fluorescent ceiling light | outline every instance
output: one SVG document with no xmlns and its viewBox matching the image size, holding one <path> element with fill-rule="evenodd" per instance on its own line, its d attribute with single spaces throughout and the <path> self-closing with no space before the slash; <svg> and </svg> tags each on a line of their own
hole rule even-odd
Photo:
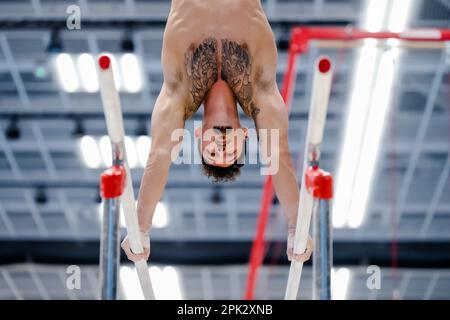
<svg viewBox="0 0 450 320">
<path fill-rule="evenodd" d="M 177 269 L 171 266 L 167 266 L 162 269 L 162 270 L 165 280 L 164 289 L 165 291 L 163 295 L 164 295 L 169 299 L 179 300 L 183 299 L 179 273 L 178 273 Z"/>
<path fill-rule="evenodd" d="M 112 153 L 111 142 L 109 136 L 105 135 L 100 138 L 99 143 L 99 147 L 102 160 L 105 167 L 111 167 L 112 165 Z"/>
<path fill-rule="evenodd" d="M 60 53 L 56 58 L 56 68 L 61 85 L 66 92 L 75 92 L 79 87 L 79 81 L 75 65 L 72 58 L 69 54 L 65 53 Z"/>
<path fill-rule="evenodd" d="M 120 61 L 120 65 L 123 82 L 125 89 L 130 92 L 137 92 L 141 90 L 142 86 L 142 82 L 139 63 L 137 58 L 135 54 L 130 53 L 126 53 L 121 56 Z"/>
<path fill-rule="evenodd" d="M 382 49 L 375 47 L 378 41 L 374 39 L 366 39 L 357 59 L 349 103 L 348 114 L 344 131 L 344 137 L 339 166 L 337 173 L 336 194 L 333 206 L 333 226 L 337 228 L 347 226 L 354 228 L 361 226 L 370 198 L 372 181 L 377 165 L 385 123 L 391 100 L 391 95 L 395 74 L 394 61 L 399 55 L 398 40 L 390 39 L 386 42 L 393 47 L 392 52 L 383 53 Z M 361 27 L 373 32 L 384 30 L 400 32 L 406 27 L 412 3 L 410 0 L 403 1 L 369 0 Z"/>
<path fill-rule="evenodd" d="M 343 145 L 340 151 L 341 156 L 337 176 L 336 194 L 333 206 L 333 226 L 338 228 L 342 227 L 346 224 L 351 201 L 354 193 L 354 182 L 357 168 L 360 158 L 362 139 L 365 128 L 365 121 L 367 110 L 369 107 L 369 99 L 371 92 L 378 54 L 378 49 L 373 44 L 367 44 L 361 48 L 356 67 L 356 72 L 353 79 L 353 86 L 345 129 Z"/>
<path fill-rule="evenodd" d="M 151 138 L 145 136 L 141 136 L 135 140 L 129 136 L 125 136 L 125 145 L 127 156 L 128 163 L 131 169 L 137 166 L 137 164 L 144 167 L 147 160 L 148 154 L 150 150 Z M 106 135 L 101 137 L 98 144 L 100 149 L 101 157 L 103 162 L 106 167 L 110 167 L 112 164 L 112 156 L 111 143 L 109 138 L 110 137 Z"/>
<path fill-rule="evenodd" d="M 407 27 L 407 23 L 412 10 L 412 0 L 366 0 L 366 8 L 361 27 L 371 32 L 376 32 L 386 30 L 393 32 L 402 32 Z"/>
<path fill-rule="evenodd" d="M 166 205 L 162 202 L 158 202 L 158 203 L 155 209 L 154 216 L 152 221 L 152 225 L 156 228 L 166 228 L 169 222 L 169 218 L 168 211 Z"/>
<path fill-rule="evenodd" d="M 134 168 L 136 167 L 138 162 L 138 158 L 134 141 L 129 136 L 125 136 L 125 146 L 127 158 L 127 161 L 130 168 Z"/>
<path fill-rule="evenodd" d="M 78 58 L 78 69 L 82 84 L 84 89 L 89 92 L 94 92 L 99 90 L 99 86 L 94 59 L 91 54 L 83 53 Z"/>
<path fill-rule="evenodd" d="M 151 144 L 151 138 L 147 136 L 139 136 L 136 141 L 136 147 L 138 155 L 139 163 L 140 166 L 145 168 L 148 158 L 150 152 Z"/>
<path fill-rule="evenodd" d="M 391 6 L 387 26 L 387 30 L 394 32 L 400 32 L 404 31 L 407 26 L 407 23 L 412 10 L 412 0 L 397 0 L 395 1 L 391 1 Z"/>
<path fill-rule="evenodd" d="M 386 13 L 388 6 L 388 0 L 366 0 L 366 7 L 365 12 L 362 23 L 362 28 L 370 32 L 377 32 L 383 29 L 384 24 L 386 17 Z"/>
<path fill-rule="evenodd" d="M 158 202 L 158 203 L 155 210 L 152 222 L 152 226 L 159 229 L 167 227 L 170 221 L 168 212 L 167 207 L 163 202 Z M 120 227 L 121 227 L 125 228 L 126 226 L 123 209 L 121 205 L 120 212 Z M 101 206 L 99 210 L 103 210 Z M 136 204 L 137 206 L 137 202 L 136 200 Z"/>
<path fill-rule="evenodd" d="M 99 87 L 98 79 L 96 69 L 96 63 L 92 54 L 84 53 L 79 55 L 75 64 L 73 56 L 66 53 L 61 53 L 56 58 L 55 66 L 58 75 L 59 81 L 64 91 L 69 92 L 74 92 L 80 90 L 80 84 L 82 89 L 88 92 L 94 92 L 98 91 Z M 143 82 L 139 61 L 135 54 L 129 53 L 123 54 L 120 58 L 119 64 L 115 56 L 109 53 L 102 53 L 110 58 L 111 62 L 115 85 L 118 90 L 125 90 L 129 92 L 138 92 L 142 90 Z"/>
<path fill-rule="evenodd" d="M 157 206 L 156 206 L 152 222 L 152 226 L 158 229 L 166 228 L 170 222 L 169 213 L 166 205 L 162 202 L 158 202 Z M 124 217 L 123 207 L 121 204 L 119 215 L 119 226 L 122 228 L 126 228 L 125 215 Z M 99 222 L 101 223 L 103 218 L 103 202 L 98 205 L 97 209 L 97 213 L 99 218 Z M 137 200 L 136 203 L 137 206 Z"/>
<path fill-rule="evenodd" d="M 82 157 L 85 163 L 88 168 L 97 168 L 100 166 L 101 162 L 100 154 L 99 153 L 95 139 L 93 137 L 86 135 L 87 136 L 83 136 L 80 140 L 80 145 Z"/>
<path fill-rule="evenodd" d="M 121 287 L 125 296 L 125 300 L 144 300 L 144 299 L 136 271 L 134 267 L 124 266 L 120 266 L 120 279 Z"/>
<path fill-rule="evenodd" d="M 156 299 L 161 300 L 178 300 L 183 299 L 180 277 L 179 273 L 176 268 L 169 266 L 164 267 L 152 266 L 149 269 L 149 273 L 151 278 Z M 130 300 L 143 300 L 142 292 L 136 272 L 134 267 L 126 266 L 122 266 L 120 269 L 120 280 L 121 286 L 125 295 L 125 299 Z"/>
<path fill-rule="evenodd" d="M 177 271 L 174 267 L 168 266 L 162 268 L 155 266 L 149 268 L 150 275 L 154 288 L 155 298 L 159 300 L 166 300 L 170 299 L 173 300 L 178 300 L 182 299 L 180 280 L 179 275 Z"/>
<path fill-rule="evenodd" d="M 331 272 L 332 295 L 332 299 L 335 300 L 345 300 L 347 297 L 348 289 L 350 284 L 350 280 L 351 276 L 350 271 L 348 268 L 338 268 L 336 271 L 334 267 Z"/>
<path fill-rule="evenodd" d="M 386 116 L 389 110 L 394 76 L 394 66 L 393 55 L 389 50 L 383 53 L 375 82 L 367 117 L 365 124 L 364 137 L 361 146 L 359 163 L 356 169 L 356 175 L 354 183 L 354 191 L 352 197 L 351 205 L 349 209 L 348 222 L 349 227 L 354 228 L 359 227 L 362 223 L 364 215 L 367 209 L 367 205 L 371 191 L 371 187 L 380 152 L 380 148 L 384 132 Z"/>
</svg>

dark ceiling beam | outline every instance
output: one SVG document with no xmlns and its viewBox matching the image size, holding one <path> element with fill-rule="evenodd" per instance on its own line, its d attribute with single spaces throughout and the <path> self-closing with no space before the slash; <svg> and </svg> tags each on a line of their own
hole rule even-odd
<svg viewBox="0 0 450 320">
<path fill-rule="evenodd" d="M 0 180 L 0 189 L 42 188 L 51 189 L 95 189 L 99 190 L 99 181 L 95 180 L 78 180 L 61 178 L 56 181 L 44 180 L 41 179 L 37 180 L 31 180 L 29 179 L 21 181 L 17 180 Z M 169 189 L 200 189 L 211 188 L 215 185 L 211 182 L 197 182 L 193 181 L 173 182 L 169 181 L 165 187 Z M 230 183 L 221 186 L 228 189 L 261 189 L 264 181 L 258 182 L 243 182 Z M 137 187 L 140 182 L 137 178 L 133 183 Z"/>
<path fill-rule="evenodd" d="M 0 115 L 0 119 L 5 120 L 9 120 L 13 118 L 17 120 L 81 120 L 104 119 L 104 112 L 34 112 L 30 111 L 16 112 L 1 111 Z M 151 118 L 152 113 L 150 110 L 145 112 L 123 112 L 123 117 L 126 119 L 147 120 Z M 308 113 L 306 112 L 292 112 L 290 115 L 290 119 L 297 120 L 297 119 L 306 120 Z M 197 113 L 190 119 L 195 120 L 202 120 L 202 113 Z M 336 114 L 330 113 L 329 118 L 333 118 L 337 116 Z"/>
<path fill-rule="evenodd" d="M 164 28 L 166 24 L 166 18 L 160 18 L 156 17 L 148 18 L 142 18 L 136 17 L 132 18 L 102 18 L 98 17 L 94 19 L 90 18 L 82 18 L 81 23 L 82 30 L 95 29 L 104 29 L 121 28 L 139 30 L 137 29 L 160 28 Z M 0 30 L 48 30 L 56 28 L 63 30 L 67 30 L 66 19 L 57 18 L 53 19 L 49 18 L 31 18 L 16 18 L 4 19 L 0 21 Z M 286 18 L 274 18 L 269 21 L 272 28 L 284 28 L 287 30 L 294 26 L 309 25 L 319 26 L 324 25 L 345 26 L 354 22 L 352 20 L 344 19 L 310 19 L 294 18 L 290 19 Z"/>
<path fill-rule="evenodd" d="M 152 249 L 151 262 L 165 264 L 206 265 L 241 264 L 248 263 L 252 241 L 152 241 Z M 99 241 L 58 241 L 39 240 L 35 241 L 0 241 L 0 264 L 20 263 L 27 262 L 55 264 L 98 264 L 99 254 Z M 398 245 L 397 267 L 406 268 L 450 268 L 450 242 L 438 241 L 419 242 L 415 241 L 400 241 Z M 392 267 L 390 242 L 373 242 L 335 241 L 333 247 L 333 262 L 335 266 L 342 265 L 348 266 L 357 265 L 377 265 L 381 267 Z M 268 244 L 268 250 L 264 261 L 266 265 L 287 265 L 285 241 L 281 242 L 272 242 Z M 121 262 L 128 262 L 122 251 Z M 311 261 L 306 264 L 310 265 Z"/>
</svg>

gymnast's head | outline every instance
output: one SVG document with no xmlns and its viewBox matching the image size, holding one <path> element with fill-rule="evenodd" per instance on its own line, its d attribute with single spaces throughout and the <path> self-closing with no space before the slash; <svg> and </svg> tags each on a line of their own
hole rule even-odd
<svg viewBox="0 0 450 320">
<path fill-rule="evenodd" d="M 218 80 L 211 88 L 205 98 L 204 103 L 204 112 L 202 126 L 195 129 L 195 135 L 199 142 L 198 147 L 201 156 L 203 173 L 215 182 L 220 182 L 233 181 L 240 174 L 240 170 L 245 161 L 245 145 L 248 133 L 248 129 L 241 126 L 237 109 L 237 102 L 234 94 L 226 82 Z"/>
</svg>

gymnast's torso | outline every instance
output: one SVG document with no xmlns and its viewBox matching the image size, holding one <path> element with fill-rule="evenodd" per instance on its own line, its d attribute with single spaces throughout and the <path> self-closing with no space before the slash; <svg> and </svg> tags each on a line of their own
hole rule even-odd
<svg viewBox="0 0 450 320">
<path fill-rule="evenodd" d="M 274 80 L 276 73 L 277 52 L 273 34 L 259 0 L 173 0 L 164 33 L 162 55 L 162 61 L 165 84 L 172 88 L 185 93 L 186 102 L 184 106 L 186 119 L 196 112 L 213 84 L 219 79 L 225 80 L 234 93 L 245 114 L 254 119 L 251 101 L 255 91 Z"/>
</svg>

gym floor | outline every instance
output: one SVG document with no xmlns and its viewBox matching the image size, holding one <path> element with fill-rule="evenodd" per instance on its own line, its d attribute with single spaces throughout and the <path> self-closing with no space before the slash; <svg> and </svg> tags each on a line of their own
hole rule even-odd
<svg viewBox="0 0 450 320">
<path fill-rule="evenodd" d="M 153 106 L 163 81 L 160 59 L 163 32 L 171 1 L 116 0 L 108 1 L 5 0 L 0 2 L 0 299 L 97 299 L 99 291 L 98 267 L 101 218 L 101 198 L 99 194 L 99 176 L 109 165 L 105 121 L 98 87 L 76 77 L 65 82 L 59 78 L 62 66 L 57 63 L 61 55 L 70 60 L 85 54 L 96 57 L 98 53 L 109 52 L 118 58 L 127 54 L 137 58 L 137 69 L 129 77 L 139 80 L 122 84 L 120 91 L 134 191 L 137 195 L 150 142 L 149 125 Z M 450 299 L 450 41 L 439 47 L 397 47 L 395 63 L 395 76 L 390 87 L 384 89 L 390 94 L 379 140 L 372 141 L 375 154 L 365 163 L 364 188 L 349 196 L 368 203 L 364 210 L 335 219 L 333 231 L 333 299 Z M 265 177 L 260 175 L 259 165 L 245 165 L 239 178 L 235 182 L 216 185 L 202 175 L 199 165 L 172 165 L 166 191 L 157 208 L 151 238 L 150 274 L 153 278 L 156 297 L 160 299 L 243 299 L 246 289 L 249 256 L 256 229 Z M 365 77 L 356 79 L 365 67 L 362 42 L 354 45 L 324 46 L 313 42 L 297 63 L 297 80 L 293 92 L 289 123 L 289 143 L 300 181 L 305 136 L 312 83 L 314 60 L 321 55 L 328 55 L 334 63 L 334 75 L 322 148 L 321 167 L 333 174 L 338 188 L 343 170 L 346 130 L 351 124 L 351 96 Z M 280 87 L 286 68 L 290 31 L 293 26 L 368 26 L 367 16 L 384 15 L 397 22 L 392 1 L 376 1 L 389 3 L 381 14 L 363 0 L 262 0 L 263 5 L 274 32 L 278 48 L 277 80 Z M 257 280 L 255 299 L 283 299 L 289 268 L 285 253 L 286 225 L 278 201 L 274 198 L 266 232 L 267 252 Z M 405 28 L 450 28 L 450 0 L 408 0 L 403 8 Z M 122 253 L 119 281 L 119 299 L 142 299 L 133 266 Z M 303 272 L 299 299 L 311 299 L 312 269 L 309 261 Z M 66 24 L 70 5 L 78 6 L 81 13 L 81 29 L 69 30 Z M 73 268 L 80 271 L 81 280 L 76 289 L 69 284 Z M 201 121 L 201 113 L 185 123 L 193 137 L 194 121 Z M 379 287 L 371 288 L 368 277 L 379 274 Z M 243 125 L 253 129 L 252 120 L 242 117 Z M 384 75 L 383 65 L 377 63 L 373 69 Z M 250 147 L 248 153 L 255 156 L 257 149 Z M 376 100 L 368 91 L 366 99 Z M 187 145 L 183 151 L 192 156 Z M 122 224 L 121 235 L 127 234 Z"/>
</svg>

